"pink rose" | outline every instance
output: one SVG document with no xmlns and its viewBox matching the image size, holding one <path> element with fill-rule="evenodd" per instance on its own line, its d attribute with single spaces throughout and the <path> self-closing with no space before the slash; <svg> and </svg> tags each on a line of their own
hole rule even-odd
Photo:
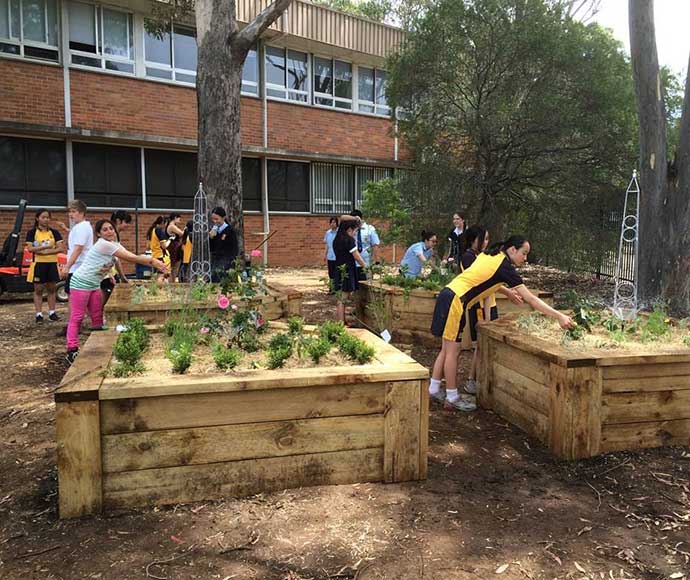
<svg viewBox="0 0 690 580">
<path fill-rule="evenodd" d="M 200 328 L 200 333 L 203 334 L 208 334 L 210 331 L 211 330 L 207 327 L 205 326 Z"/>
<path fill-rule="evenodd" d="M 251 251 L 250 256 L 253 257 L 259 258 L 263 255 L 262 254 L 261 250 L 257 249 Z"/>
<path fill-rule="evenodd" d="M 224 310 L 227 309 L 230 304 L 228 297 L 222 294 L 219 296 L 217 301 L 218 307 Z"/>
</svg>

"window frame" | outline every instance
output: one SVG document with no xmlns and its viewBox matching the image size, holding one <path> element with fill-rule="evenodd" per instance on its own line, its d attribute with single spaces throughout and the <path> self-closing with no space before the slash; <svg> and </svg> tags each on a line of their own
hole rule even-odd
<svg viewBox="0 0 690 580">
<path fill-rule="evenodd" d="M 312 162 L 310 170 L 310 183 L 311 213 L 318 215 L 338 215 L 347 214 L 354 209 L 355 166 L 342 163 L 316 162 Z M 317 198 L 315 183 L 317 171 L 324 167 L 328 167 L 330 171 L 331 190 L 330 199 L 322 198 Z M 338 175 L 337 169 L 341 170 L 348 169 L 351 181 L 349 189 L 347 202 L 337 200 L 334 194 Z M 317 209 L 317 201 L 321 205 L 331 204 L 328 210 Z"/>
<path fill-rule="evenodd" d="M 73 49 L 69 45 L 71 41 L 68 28 L 68 49 L 70 61 L 70 67 L 93 71 L 98 70 L 118 75 L 135 76 L 137 72 L 136 59 L 134 13 L 124 8 L 81 0 L 70 0 L 64 3 L 69 22 L 69 4 L 78 3 L 94 7 L 94 24 L 96 49 L 95 53 Z M 103 9 L 111 11 L 123 13 L 128 16 L 128 36 L 131 43 L 127 50 L 131 50 L 130 58 L 123 57 L 116 55 L 105 55 L 103 48 L 103 40 L 105 36 Z M 82 57 L 100 61 L 100 66 L 98 67 L 72 61 L 74 56 Z M 131 65 L 132 71 L 115 70 L 107 67 L 107 62 L 121 63 Z"/>
<path fill-rule="evenodd" d="M 61 3 L 57 0 L 43 0 L 44 4 L 44 15 L 45 19 L 44 36 L 46 42 L 42 42 L 24 39 L 23 4 L 25 0 L 17 0 L 19 7 L 19 37 L 11 37 L 13 32 L 12 27 L 11 8 L 12 0 L 7 0 L 7 7 L 8 27 L 9 37 L 4 37 L 0 36 L 0 44 L 19 47 L 19 53 L 0 51 L 0 56 L 7 57 L 33 59 L 46 63 L 60 64 L 61 8 Z M 47 42 L 49 34 L 48 32 L 49 20 L 48 2 L 53 2 L 55 5 L 55 22 L 56 44 L 52 45 Z M 31 54 L 27 55 L 25 47 L 55 52 L 55 58 L 51 59 Z"/>
<path fill-rule="evenodd" d="M 248 53 L 254 51 L 256 55 L 256 81 L 251 81 L 241 78 L 241 95 L 250 96 L 259 98 L 261 94 L 260 90 L 261 70 L 260 62 L 262 53 L 257 46 L 249 49 Z M 245 90 L 245 86 L 256 88 L 256 92 L 253 92 Z M 246 57 L 242 67 L 242 71 L 241 75 L 243 76 L 247 62 Z"/>
<path fill-rule="evenodd" d="M 264 82 L 263 93 L 267 99 L 286 102 L 308 106 L 311 104 L 312 84 L 311 80 L 312 70 L 312 62 L 311 53 L 303 51 L 268 44 L 264 46 L 263 55 L 264 64 L 263 67 L 263 76 Z M 304 54 L 306 57 L 306 90 L 288 88 L 289 52 Z M 284 82 L 283 86 L 268 82 L 266 75 L 267 68 L 265 63 L 268 49 L 276 49 L 282 51 L 285 64 L 284 77 Z M 269 90 L 276 91 L 282 91 L 284 96 L 281 97 L 274 94 L 269 94 Z M 291 95 L 299 95 L 304 96 L 304 100 L 290 98 Z"/>
<path fill-rule="evenodd" d="M 363 201 L 363 185 L 370 182 L 374 182 L 376 183 L 385 179 L 394 178 L 395 174 L 394 168 L 388 167 L 373 166 L 355 165 L 354 182 L 354 198 L 353 202 L 355 209 L 360 209 Z M 362 182 L 359 177 L 362 170 L 371 170 L 373 178 Z M 377 177 L 377 172 L 385 172 L 388 174 L 377 178 Z"/>
<path fill-rule="evenodd" d="M 311 184 L 311 161 L 289 158 L 271 157 L 267 155 L 266 160 L 267 167 L 266 194 L 268 205 L 268 207 L 261 210 L 273 215 L 311 215 L 311 199 L 312 195 Z M 307 205 L 307 209 L 303 211 L 279 210 L 273 210 L 270 208 L 271 204 L 270 187 L 270 172 L 268 165 L 272 161 L 298 163 L 306 165 L 309 167 L 309 177 L 307 180 L 308 193 Z"/>
<path fill-rule="evenodd" d="M 143 67 L 143 77 L 149 80 L 179 84 L 190 87 L 196 87 L 197 70 L 192 71 L 188 69 L 177 68 L 175 65 L 175 58 L 174 35 L 175 27 L 193 31 L 196 40 L 196 27 L 188 25 L 175 23 L 171 21 L 170 28 L 168 32 L 171 64 L 167 65 L 147 60 L 146 49 L 146 39 L 148 35 L 145 24 L 147 19 L 145 16 L 143 19 L 142 57 Z M 170 78 L 158 77 L 148 74 L 148 69 L 153 69 L 163 71 L 168 71 L 172 74 Z M 193 76 L 195 80 L 192 82 L 182 79 L 177 78 L 178 73 L 184 75 Z M 198 43 L 197 45 L 197 69 L 198 67 Z"/>
<path fill-rule="evenodd" d="M 354 87 L 356 79 L 356 71 L 357 65 L 350 61 L 345 60 L 314 53 L 312 56 L 312 60 L 317 58 L 330 61 L 331 65 L 332 94 L 323 93 L 315 91 L 315 83 L 312 93 L 311 105 L 316 107 L 343 112 L 355 112 L 356 108 L 355 104 Z M 335 92 L 336 81 L 335 74 L 335 62 L 337 61 L 350 66 L 352 95 L 354 95 L 349 99 L 342 97 L 336 97 Z M 317 98 L 320 99 L 331 99 L 332 103 L 329 105 L 315 102 Z M 349 104 L 349 108 L 335 106 L 337 102 Z M 312 77 L 315 70 L 315 65 L 312 68 Z"/>
<path fill-rule="evenodd" d="M 388 71 L 385 70 L 378 67 L 363 65 L 357 65 L 357 112 L 364 114 L 371 115 L 379 117 L 392 118 L 393 109 L 389 104 L 383 105 L 377 103 L 377 72 L 382 72 L 388 75 Z M 371 70 L 374 78 L 374 87 L 373 85 L 374 94 L 373 101 L 362 99 L 359 92 L 359 77 L 361 69 Z M 373 111 L 367 111 L 361 110 L 361 106 L 371 107 Z"/>
</svg>

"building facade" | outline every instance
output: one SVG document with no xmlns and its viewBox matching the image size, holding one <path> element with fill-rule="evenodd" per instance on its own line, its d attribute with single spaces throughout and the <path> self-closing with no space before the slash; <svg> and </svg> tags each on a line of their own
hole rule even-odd
<svg viewBox="0 0 690 580">
<path fill-rule="evenodd" d="M 3 240 L 13 226 L 17 201 L 27 198 L 31 208 L 48 207 L 58 219 L 66 219 L 65 207 L 71 199 L 82 199 L 89 205 L 92 222 L 116 209 L 138 210 L 138 237 L 132 229 L 123 240 L 127 247 L 145 250 L 145 231 L 156 216 L 176 211 L 189 213 L 197 186 L 196 151 L 197 140 L 196 77 L 197 53 L 193 22 L 172 23 L 163 38 L 147 33 L 146 22 L 154 3 L 147 0 L 111 0 L 107 3 L 71 0 L 0 0 L 0 234 Z M 243 72 L 241 113 L 242 161 L 246 244 L 251 247 L 260 241 L 264 232 L 276 232 L 266 251 L 271 266 L 295 266 L 320 263 L 327 216 L 351 211 L 360 201 L 365 183 L 390 177 L 405 167 L 406 154 L 396 135 L 394 116 L 385 99 L 385 58 L 403 40 L 401 30 L 297 0 L 248 55 Z M 238 21 L 249 22 L 270 0 L 237 0 Z M 33 225 L 32 212 L 25 218 L 25 230 Z"/>
</svg>

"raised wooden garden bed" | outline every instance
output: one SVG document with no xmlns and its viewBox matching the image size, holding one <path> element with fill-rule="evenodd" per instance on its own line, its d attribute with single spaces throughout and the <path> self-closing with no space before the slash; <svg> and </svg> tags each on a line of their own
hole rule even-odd
<svg viewBox="0 0 690 580">
<path fill-rule="evenodd" d="M 189 298 L 189 284 L 177 283 L 159 286 L 159 296 L 136 303 L 135 288 L 144 284 L 138 281 L 127 284 L 117 284 L 105 308 L 105 316 L 109 325 L 123 323 L 130 318 L 141 318 L 148 324 L 164 324 L 169 313 L 185 309 L 193 309 L 202 312 L 212 312 L 218 309 L 217 294 L 203 300 L 194 300 Z M 301 314 L 302 296 L 300 292 L 277 283 L 269 282 L 266 286 L 266 293 L 251 298 L 251 302 L 257 306 L 267 320 L 273 320 Z M 240 306 L 245 306 L 248 301 L 244 299 L 232 300 Z"/>
<path fill-rule="evenodd" d="M 368 306 L 376 301 L 382 300 L 386 315 L 386 325 L 396 342 L 409 343 L 419 343 L 438 346 L 438 339 L 429 333 L 436 301 L 439 291 L 416 289 L 407 292 L 401 288 L 372 281 L 360 282 L 361 288 L 358 299 L 357 309 L 358 315 L 367 326 L 378 329 L 381 324 L 373 314 L 374 309 Z M 530 307 L 525 304 L 518 306 L 509 301 L 501 294 L 496 294 L 497 304 L 500 315 L 529 311 Z M 553 297 L 552 292 L 534 291 L 538 297 L 551 305 Z M 469 346 L 469 335 L 463 342 Z"/>
<path fill-rule="evenodd" d="M 55 394 L 58 453 L 59 500 L 60 517 L 69 518 L 121 508 L 243 496 L 292 487 L 361 482 L 396 482 L 425 479 L 427 470 L 428 419 L 427 370 L 412 359 L 363 329 L 347 330 L 375 347 L 375 359 L 367 365 L 275 370 L 253 370 L 222 374 L 161 376 L 154 379 L 139 377 L 117 379 L 104 376 L 117 334 L 112 331 L 92 333 Z"/>
<path fill-rule="evenodd" d="M 585 458 L 612 451 L 690 444 L 690 349 L 659 353 L 575 352 L 528 335 L 515 328 L 514 321 L 502 319 L 479 329 L 479 339 L 481 356 L 479 402 L 481 406 L 492 410 L 539 440 L 561 459 Z"/>
</svg>

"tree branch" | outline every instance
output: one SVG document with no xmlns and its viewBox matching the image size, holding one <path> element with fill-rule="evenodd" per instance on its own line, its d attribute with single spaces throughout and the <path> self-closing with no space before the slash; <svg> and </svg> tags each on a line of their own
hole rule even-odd
<svg viewBox="0 0 690 580">
<path fill-rule="evenodd" d="M 282 14 L 291 4 L 293 0 L 276 0 L 265 9 L 237 35 L 236 40 L 237 46 L 242 50 L 248 50 L 259 38 Z"/>
</svg>

